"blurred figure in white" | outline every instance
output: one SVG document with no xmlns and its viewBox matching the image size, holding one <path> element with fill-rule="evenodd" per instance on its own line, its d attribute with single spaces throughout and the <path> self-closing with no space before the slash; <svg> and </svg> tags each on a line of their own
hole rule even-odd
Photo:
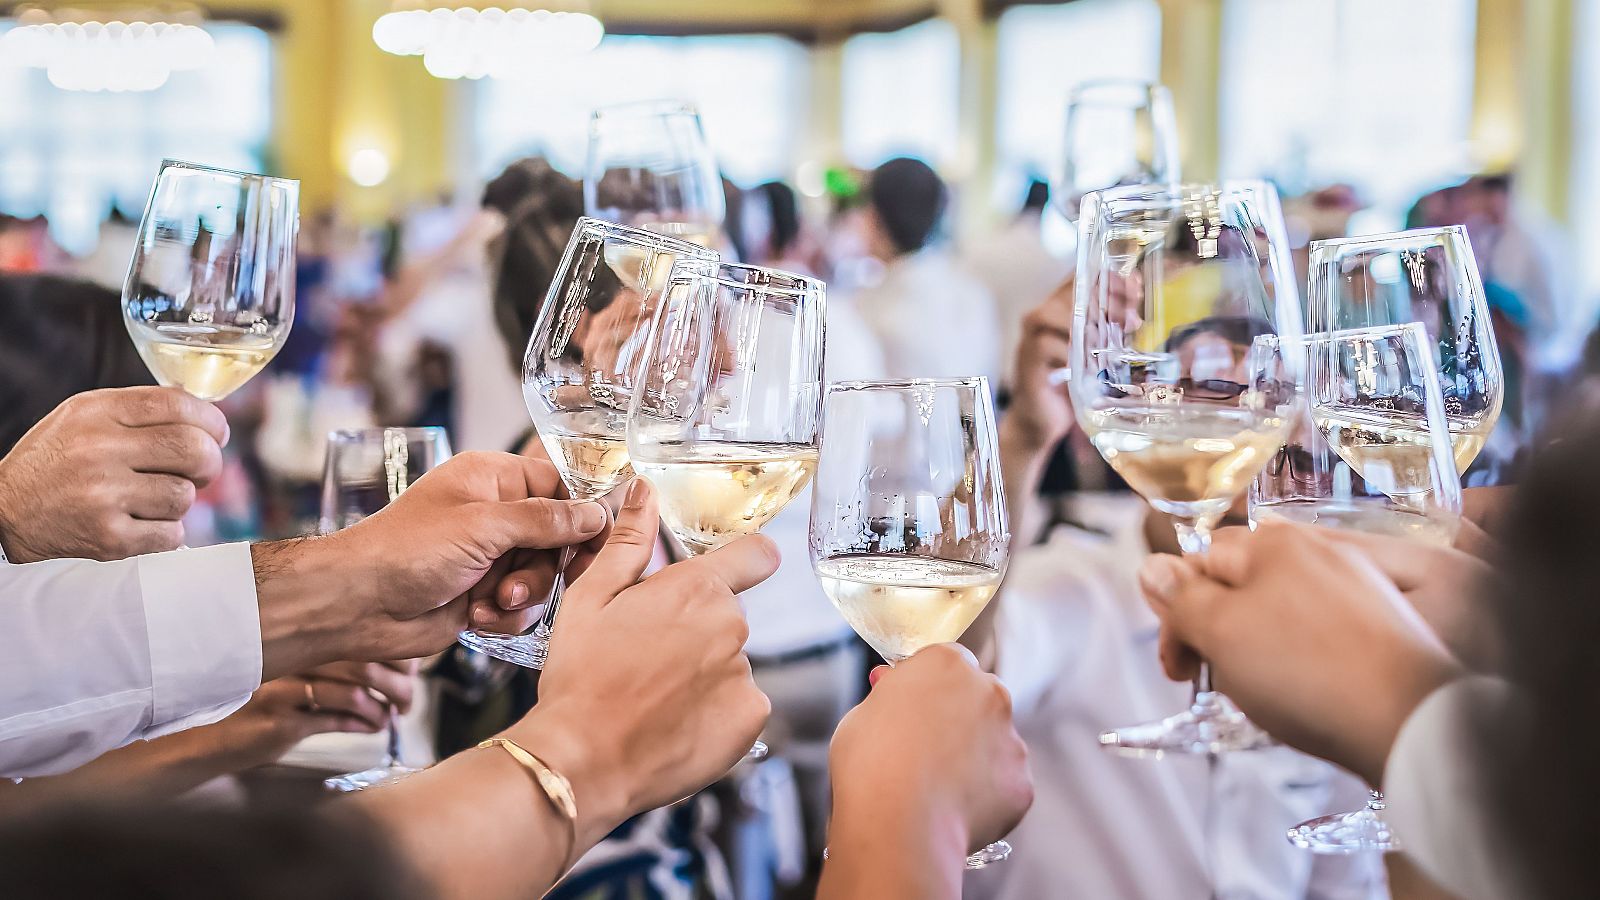
<svg viewBox="0 0 1600 900">
<path fill-rule="evenodd" d="M 867 189 L 868 204 L 861 219 L 869 252 L 885 265 L 879 282 L 863 287 L 854 298 L 855 308 L 871 328 L 883 350 L 887 378 L 985 376 L 997 383 L 1001 368 L 999 326 L 994 298 L 984 284 L 958 264 L 948 249 L 936 240 L 949 197 L 946 185 L 925 162 L 896 157 L 873 171 Z"/>
<path fill-rule="evenodd" d="M 962 262 L 988 289 L 995 302 L 999 319 L 1001 346 L 1001 376 L 1003 385 L 1008 382 L 1014 366 L 1014 352 L 1020 338 L 1023 317 L 1047 297 L 1071 272 L 1072 262 L 1054 254 L 1047 246 L 1041 231 L 1042 216 L 1048 205 L 1049 186 L 1037 178 L 1029 184 L 1022 208 L 1009 224 L 971 243 L 962 255 Z"/>
</svg>

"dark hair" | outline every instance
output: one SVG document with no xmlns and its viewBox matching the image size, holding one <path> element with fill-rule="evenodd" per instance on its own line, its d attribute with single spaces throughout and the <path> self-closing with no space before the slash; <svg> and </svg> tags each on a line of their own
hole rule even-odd
<svg viewBox="0 0 1600 900">
<path fill-rule="evenodd" d="M 1478 709 L 1476 741 L 1487 779 L 1485 799 L 1499 829 L 1495 839 L 1508 842 L 1518 866 L 1516 882 L 1528 888 L 1527 898 L 1600 897 L 1600 874 L 1593 865 L 1592 821 L 1600 790 L 1593 763 L 1600 754 L 1600 723 L 1592 716 L 1600 690 L 1600 654 L 1595 653 L 1594 638 L 1600 627 L 1600 557 L 1594 553 L 1593 530 L 1575 525 L 1591 519 L 1600 504 L 1600 470 L 1593 465 L 1594 448 L 1600 445 L 1600 385 L 1591 379 L 1581 388 L 1584 396 L 1560 418 L 1520 484 L 1502 535 L 1501 573 L 1489 586 L 1489 607 L 1504 649 L 1503 672 L 1517 692 L 1514 703 Z"/>
<path fill-rule="evenodd" d="M 0 883 L 8 900 L 79 900 L 104 897 L 136 897 L 142 900 L 281 900 L 424 900 L 434 893 L 396 858 L 391 847 L 368 822 L 349 814 L 330 815 L 289 808 L 243 811 L 172 804 L 70 806 L 0 821 Z"/>
<path fill-rule="evenodd" d="M 901 157 L 886 161 L 873 172 L 868 188 L 870 203 L 896 250 L 901 253 L 914 252 L 926 245 L 938 226 L 947 203 L 947 188 L 933 169 L 921 160 Z"/>
<path fill-rule="evenodd" d="M 1203 334 L 1215 334 L 1235 346 L 1250 347 L 1256 337 L 1275 332 L 1272 324 L 1263 318 L 1254 316 L 1220 315 L 1198 320 L 1175 329 L 1166 340 L 1166 351 L 1175 352 L 1188 342 Z"/>
<path fill-rule="evenodd" d="M 770 252 L 773 257 L 779 257 L 792 246 L 799 235 L 801 225 L 797 197 L 792 188 L 782 182 L 775 181 L 760 184 L 751 192 L 762 198 L 767 207 L 770 221 Z"/>
<path fill-rule="evenodd" d="M 1044 210 L 1048 203 L 1050 194 L 1050 189 L 1048 183 L 1036 178 L 1031 180 L 1027 188 L 1021 212 L 1023 213 L 1038 212 Z"/>
<path fill-rule="evenodd" d="M 505 230 L 490 252 L 494 276 L 493 298 L 496 322 L 513 357 L 513 367 L 520 371 L 523 353 L 541 304 L 576 223 L 583 213 L 583 196 L 579 183 L 561 174 L 542 158 L 527 158 L 514 163 L 485 187 L 483 207 L 499 211 L 506 219 Z"/>
</svg>

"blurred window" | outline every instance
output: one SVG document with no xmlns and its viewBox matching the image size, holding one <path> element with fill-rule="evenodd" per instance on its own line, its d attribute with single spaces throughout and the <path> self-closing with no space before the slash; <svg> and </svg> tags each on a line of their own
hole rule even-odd
<svg viewBox="0 0 1600 900">
<path fill-rule="evenodd" d="M 136 220 L 141 213 L 161 159 L 171 157 L 231 169 L 262 172 L 271 123 L 272 95 L 271 39 L 265 31 L 249 25 L 217 22 L 206 25 L 217 46 L 213 62 L 203 70 L 174 73 L 164 86 L 151 92 L 85 92 L 61 90 L 50 84 L 44 70 L 0 64 L 0 213 L 27 217 L 46 214 L 55 240 L 72 253 L 86 253 L 95 247 L 99 226 L 114 206 Z M 0 34 L 14 22 L 0 19 Z"/>
<path fill-rule="evenodd" d="M 1474 79 L 1476 0 L 1227 0 L 1224 9 L 1220 117 L 1221 171 L 1227 176 L 1272 178 L 1289 194 L 1337 182 L 1353 183 L 1372 208 L 1351 226 L 1355 232 L 1401 228 L 1406 211 L 1420 195 L 1459 178 L 1473 167 L 1468 142 Z"/>
<path fill-rule="evenodd" d="M 842 58 L 842 141 L 849 164 L 870 169 L 895 156 L 914 156 L 938 166 L 954 163 L 958 147 L 960 91 L 960 49 L 955 27 L 948 20 L 933 19 L 890 33 L 857 35 L 844 42 Z"/>
<path fill-rule="evenodd" d="M 488 178 L 519 157 L 542 153 L 561 171 L 580 178 L 585 164 L 588 117 L 596 106 L 652 99 L 683 99 L 698 107 L 708 139 L 729 179 L 744 185 L 791 177 L 804 132 L 809 66 L 806 50 L 796 41 L 775 35 L 670 37 L 608 35 L 597 49 L 531 80 L 485 80 L 477 84 L 475 122 L 477 175 Z"/>
<path fill-rule="evenodd" d="M 1052 178 L 1057 174 L 1063 149 L 1067 95 L 1072 88 L 1086 81 L 1113 79 L 1158 82 L 1160 66 L 1160 12 L 1157 0 L 1081 0 L 1061 5 L 1015 7 L 1003 13 L 998 22 L 998 166 L 1008 203 L 1020 197 L 1028 177 Z"/>
</svg>

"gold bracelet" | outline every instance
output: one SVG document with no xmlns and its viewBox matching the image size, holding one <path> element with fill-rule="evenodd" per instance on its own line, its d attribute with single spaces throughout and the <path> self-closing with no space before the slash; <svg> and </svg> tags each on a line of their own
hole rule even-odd
<svg viewBox="0 0 1600 900">
<path fill-rule="evenodd" d="M 507 738 L 491 738 L 477 745 L 479 749 L 497 746 L 502 747 L 515 761 L 529 772 L 552 805 L 575 827 L 578 813 L 574 793 L 569 781 L 519 744 Z"/>
</svg>

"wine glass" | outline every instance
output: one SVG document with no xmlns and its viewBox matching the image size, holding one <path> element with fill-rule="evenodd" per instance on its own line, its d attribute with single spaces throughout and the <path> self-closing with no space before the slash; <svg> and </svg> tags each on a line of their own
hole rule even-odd
<svg viewBox="0 0 1600 900">
<path fill-rule="evenodd" d="M 824 439 L 811 507 L 810 548 L 814 569 L 827 596 L 854 630 L 892 666 L 931 645 L 958 640 L 997 591 L 1007 566 L 1010 538 L 988 379 L 977 377 L 879 382 L 851 381 L 831 385 L 826 398 Z M 1001 840 L 968 858 L 967 867 L 976 869 L 1007 858 L 1012 848 Z"/>
<path fill-rule="evenodd" d="M 346 528 L 379 511 L 399 496 L 412 483 L 450 458 L 451 448 L 444 428 L 425 427 L 421 428 L 373 428 L 332 432 L 328 439 L 320 505 L 319 532 L 326 534 Z M 403 778 L 421 770 L 402 763 L 398 720 L 391 712 L 386 759 L 376 767 L 327 779 L 323 784 L 329 789 L 342 792 L 358 791 Z"/>
<path fill-rule="evenodd" d="M 679 101 L 648 101 L 597 108 L 591 115 L 584 192 L 586 215 L 640 227 L 709 248 L 716 245 L 724 220 L 726 201 L 717 161 L 706 141 L 696 108 Z"/>
<path fill-rule="evenodd" d="M 1084 194 L 1124 185 L 1153 184 L 1173 184 L 1179 181 L 1177 134 L 1170 92 L 1162 85 L 1130 80 L 1098 80 L 1082 83 L 1070 92 L 1067 109 L 1065 149 L 1055 194 L 1059 211 L 1070 221 L 1076 221 Z"/>
<path fill-rule="evenodd" d="M 1307 316 L 1308 331 L 1315 332 L 1413 322 L 1422 322 L 1432 347 L 1458 474 L 1466 474 L 1493 432 L 1504 402 L 1505 378 L 1498 345 L 1471 243 L 1462 225 L 1313 242 L 1310 255 L 1311 296 Z"/>
<path fill-rule="evenodd" d="M 1278 388 L 1299 383 L 1277 343 L 1257 337 L 1301 334 L 1298 296 L 1275 191 L 1260 182 L 1135 186 L 1089 195 L 1084 201 L 1077 275 L 1070 386 L 1077 420 L 1107 463 L 1157 510 L 1172 517 L 1184 553 L 1205 553 L 1212 531 L 1283 442 L 1299 400 L 1296 392 Z M 1166 753 L 1213 754 L 1268 746 L 1272 741 L 1210 685 L 1209 667 L 1202 664 L 1190 708 L 1168 719 L 1101 734 L 1101 746 L 1131 755 L 1158 758 Z M 1257 376 L 1263 370 L 1283 373 L 1268 384 Z"/>
<path fill-rule="evenodd" d="M 645 355 L 649 333 L 673 264 L 680 258 L 719 262 L 717 254 L 700 246 L 632 227 L 581 217 L 576 226 L 538 316 L 524 357 L 522 381 L 525 401 L 538 436 L 573 499 L 598 500 L 634 475 L 625 441 L 627 410 Z M 493 657 L 537 669 L 544 664 L 563 586 L 559 578 L 539 621 L 526 633 L 512 636 L 468 629 L 459 635 L 461 643 Z"/>
<path fill-rule="evenodd" d="M 1443 402 L 1426 330 L 1418 323 L 1313 334 L 1301 341 L 1286 340 L 1306 374 L 1307 409 L 1299 415 L 1285 445 L 1250 486 L 1249 502 L 1251 526 L 1269 520 L 1284 520 L 1449 546 L 1460 525 L 1462 498 Z M 1288 839 L 1297 846 L 1320 853 L 1387 852 L 1397 846 L 1383 813 L 1384 797 L 1373 790 L 1367 806 L 1358 811 L 1316 818 L 1289 829 Z"/>
<path fill-rule="evenodd" d="M 825 287 L 820 280 L 773 269 L 687 258 L 675 264 L 648 345 L 627 421 L 627 450 L 636 474 L 648 478 L 658 491 L 662 520 L 690 555 L 698 555 L 759 530 L 809 485 L 816 466 L 822 413 Z M 751 757 L 766 756 L 767 746 L 758 742 Z"/>
<path fill-rule="evenodd" d="M 296 181 L 218 169 L 172 160 L 164 160 L 147 203 L 123 293 L 124 320 L 136 348 L 159 383 L 182 388 L 202 400 L 217 402 L 241 387 L 274 357 L 287 338 L 293 320 L 299 185 Z"/>
</svg>

